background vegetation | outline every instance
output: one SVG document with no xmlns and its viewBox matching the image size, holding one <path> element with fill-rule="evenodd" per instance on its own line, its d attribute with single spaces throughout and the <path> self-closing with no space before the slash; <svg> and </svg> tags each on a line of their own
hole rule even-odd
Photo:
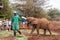
<svg viewBox="0 0 60 40">
<path fill-rule="evenodd" d="M 14 9 L 15 10 L 16 9 L 21 12 L 22 12 L 23 15 L 28 16 L 33 16 L 38 18 L 45 17 L 51 20 L 55 20 L 55 19 L 58 15 L 60 18 L 60 11 L 59 13 L 60 10 L 59 10 L 55 8 L 50 9 L 52 8 L 50 8 L 47 12 L 45 8 L 44 10 L 45 5 L 49 6 L 47 7 L 51 6 L 46 3 L 49 1 L 45 0 L 39 0 L 41 1 L 37 0 L 20 0 L 22 1 L 26 1 L 26 4 L 22 5 L 24 4 L 20 5 L 22 4 L 16 4 L 10 5 L 10 4 L 9 0 L 1 0 L 3 4 L 3 8 L 1 9 L 0 10 L 0 15 L 4 15 L 5 18 L 11 18 L 13 14 L 12 10 Z M 59 17 L 58 20 L 60 20 Z M 18 1 L 19 0 L 17 0 L 17 1 Z M 15 5 L 15 6 L 14 7 L 14 5 Z"/>
</svg>

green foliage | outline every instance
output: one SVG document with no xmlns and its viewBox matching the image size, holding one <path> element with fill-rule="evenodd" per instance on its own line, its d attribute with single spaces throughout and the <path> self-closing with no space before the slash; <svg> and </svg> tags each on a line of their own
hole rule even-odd
<svg viewBox="0 0 60 40">
<path fill-rule="evenodd" d="M 55 18 L 56 15 L 60 15 L 60 10 L 53 8 L 55 9 L 51 9 L 48 11 L 48 15 L 51 19 Z"/>
<path fill-rule="evenodd" d="M 12 15 L 12 10 L 11 12 L 12 8 L 10 8 L 9 4 L 9 0 L 2 0 L 3 4 L 3 8 L 0 10 L 0 15 L 5 15 L 5 18 L 10 18 Z"/>
</svg>

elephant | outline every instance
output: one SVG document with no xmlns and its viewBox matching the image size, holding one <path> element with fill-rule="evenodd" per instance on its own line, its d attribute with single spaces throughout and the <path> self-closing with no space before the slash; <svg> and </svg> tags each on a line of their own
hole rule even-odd
<svg viewBox="0 0 60 40">
<path fill-rule="evenodd" d="M 32 27 L 31 35 L 33 33 L 35 29 L 37 30 L 37 34 L 39 34 L 39 29 L 43 29 L 44 31 L 44 35 L 46 35 L 46 30 L 48 30 L 51 36 L 51 32 L 49 26 L 50 22 L 45 18 L 37 18 L 31 17 L 27 17 L 26 21 L 27 19 L 27 23 L 28 27 L 30 24 Z"/>
</svg>

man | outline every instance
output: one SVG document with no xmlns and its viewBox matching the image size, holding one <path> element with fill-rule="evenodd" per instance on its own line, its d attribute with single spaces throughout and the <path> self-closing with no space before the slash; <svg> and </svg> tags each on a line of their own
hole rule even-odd
<svg viewBox="0 0 60 40">
<path fill-rule="evenodd" d="M 9 28 L 7 29 L 11 30 L 11 20 L 9 18 L 8 23 Z"/>
<path fill-rule="evenodd" d="M 2 20 L 0 18 L 0 31 L 2 27 Z"/>
<path fill-rule="evenodd" d="M 19 30 L 19 24 L 21 19 L 15 12 L 13 17 L 12 18 L 12 22 L 11 20 L 12 25 L 12 29 L 14 32 L 14 36 L 16 36 L 16 30 L 20 35 L 21 33 Z"/>
<path fill-rule="evenodd" d="M 24 29 L 26 25 L 26 18 L 24 16 L 20 17 L 22 18 L 22 25 Z"/>
<path fill-rule="evenodd" d="M 8 31 L 8 26 L 9 28 L 8 23 L 8 19 L 5 19 L 4 24 L 5 30 Z"/>
</svg>

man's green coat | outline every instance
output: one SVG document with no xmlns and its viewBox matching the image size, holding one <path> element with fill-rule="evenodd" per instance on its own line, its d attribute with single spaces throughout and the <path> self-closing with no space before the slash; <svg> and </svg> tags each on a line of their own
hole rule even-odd
<svg viewBox="0 0 60 40">
<path fill-rule="evenodd" d="M 12 30 L 19 30 L 19 26 L 21 18 L 17 15 L 15 16 L 13 16 L 11 22 L 12 20 Z"/>
</svg>

